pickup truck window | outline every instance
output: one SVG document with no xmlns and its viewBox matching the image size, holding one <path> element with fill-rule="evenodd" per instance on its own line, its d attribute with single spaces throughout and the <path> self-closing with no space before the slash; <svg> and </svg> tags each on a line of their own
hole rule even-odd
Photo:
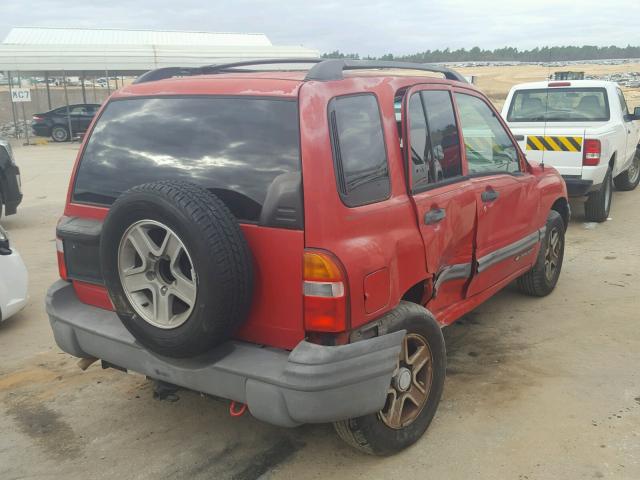
<svg viewBox="0 0 640 480">
<path fill-rule="evenodd" d="M 512 98 L 507 117 L 508 122 L 545 122 L 592 121 L 608 121 L 610 117 L 609 106 L 606 92 L 604 88 L 553 88 L 517 90 Z"/>
<path fill-rule="evenodd" d="M 626 102 L 626 100 L 623 93 L 620 89 L 617 89 L 617 93 L 620 101 L 622 113 L 623 117 L 628 115 L 629 113 L 628 106 Z"/>
<path fill-rule="evenodd" d="M 499 172 L 513 173 L 520 170 L 517 149 L 494 113 L 484 101 L 477 97 L 469 95 L 456 93 L 455 96 L 458 107 L 466 154 L 469 174 L 481 174 Z"/>
</svg>

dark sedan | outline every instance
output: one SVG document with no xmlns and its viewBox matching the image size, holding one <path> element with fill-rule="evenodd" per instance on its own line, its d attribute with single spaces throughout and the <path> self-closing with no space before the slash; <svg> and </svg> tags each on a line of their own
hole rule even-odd
<svg viewBox="0 0 640 480">
<path fill-rule="evenodd" d="M 65 142 L 77 135 L 85 132 L 88 128 L 95 115 L 100 107 L 100 104 L 78 104 L 76 105 L 69 105 L 67 114 L 67 107 L 61 107 L 45 113 L 39 113 L 34 115 L 32 121 L 32 130 L 36 136 L 50 137 L 57 142 Z M 70 122 L 71 132 L 69 129 Z"/>
</svg>

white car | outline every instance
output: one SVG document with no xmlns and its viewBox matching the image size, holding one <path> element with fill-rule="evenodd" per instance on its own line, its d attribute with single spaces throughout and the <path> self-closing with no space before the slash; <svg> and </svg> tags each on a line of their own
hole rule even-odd
<svg viewBox="0 0 640 480">
<path fill-rule="evenodd" d="M 618 190 L 634 190 L 640 181 L 640 153 L 637 148 L 640 138 L 640 107 L 630 114 L 622 91 L 615 82 L 592 80 L 549 81 L 519 84 L 512 87 L 502 110 L 502 114 L 528 159 L 555 167 L 565 179 L 569 195 L 573 197 L 586 197 L 585 214 L 587 220 L 601 222 L 608 218 L 614 183 Z"/>
<path fill-rule="evenodd" d="M 28 298 L 28 276 L 26 268 L 18 252 L 10 246 L 8 236 L 5 230 L 0 226 L 0 321 L 4 321 L 19 311 L 26 305 Z"/>
</svg>

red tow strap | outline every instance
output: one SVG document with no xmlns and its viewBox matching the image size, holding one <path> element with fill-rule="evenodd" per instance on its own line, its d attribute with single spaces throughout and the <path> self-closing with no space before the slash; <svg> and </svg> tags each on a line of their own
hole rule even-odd
<svg viewBox="0 0 640 480">
<path fill-rule="evenodd" d="M 229 408 L 229 412 L 230 416 L 235 417 L 239 417 L 243 415 L 246 411 L 247 409 L 247 405 L 243 403 L 238 403 L 234 401 L 231 401 Z"/>
</svg>

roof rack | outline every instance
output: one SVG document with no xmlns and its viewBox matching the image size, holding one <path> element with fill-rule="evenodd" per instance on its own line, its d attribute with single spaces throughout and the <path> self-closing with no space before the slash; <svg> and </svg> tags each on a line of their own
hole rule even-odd
<svg viewBox="0 0 640 480">
<path fill-rule="evenodd" d="M 133 83 L 136 84 L 145 83 L 180 76 L 190 76 L 208 74 L 228 73 L 235 71 L 240 67 L 279 64 L 316 64 L 324 61 L 323 59 L 315 58 L 280 58 L 276 59 L 268 59 L 252 60 L 210 65 L 199 67 L 166 67 L 148 71 L 136 79 Z M 255 70 L 242 69 L 241 72 L 250 72 Z"/>
<path fill-rule="evenodd" d="M 367 60 L 324 59 L 314 58 L 279 58 L 277 59 L 269 59 L 251 60 L 198 67 L 166 67 L 148 71 L 136 79 L 133 83 L 137 84 L 150 82 L 180 76 L 189 76 L 209 74 L 227 73 L 237 71 L 241 67 L 281 64 L 314 64 L 305 77 L 306 81 L 312 80 L 323 81 L 339 80 L 344 78 L 343 74 L 344 70 L 387 69 L 398 69 L 433 72 L 443 74 L 446 79 L 467 83 L 466 79 L 458 73 L 450 69 L 431 64 L 424 64 L 404 62 Z M 241 72 L 249 72 L 257 70 L 242 69 Z"/>
<path fill-rule="evenodd" d="M 312 67 L 306 75 L 305 80 L 315 80 L 322 81 L 339 80 L 343 78 L 343 70 L 350 70 L 379 69 L 397 69 L 423 71 L 443 74 L 446 79 L 467 83 L 467 80 L 460 74 L 450 69 L 431 64 L 425 64 L 405 62 L 388 61 L 368 60 L 329 59 L 318 63 Z"/>
</svg>

